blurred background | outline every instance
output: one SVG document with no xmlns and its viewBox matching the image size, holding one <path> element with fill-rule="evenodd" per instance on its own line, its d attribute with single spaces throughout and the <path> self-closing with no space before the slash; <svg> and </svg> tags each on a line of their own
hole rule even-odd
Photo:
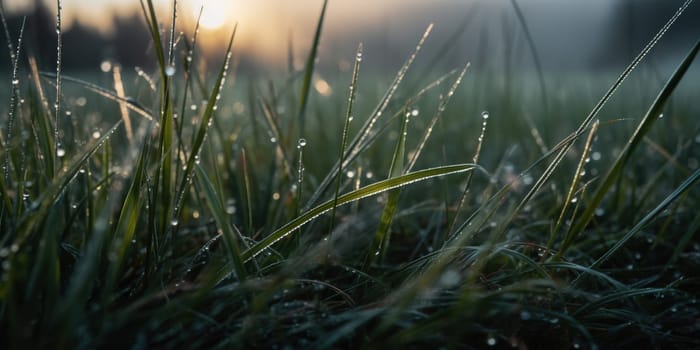
<svg viewBox="0 0 700 350">
<path fill-rule="evenodd" d="M 347 71 L 359 41 L 365 44 L 365 67 L 393 70 L 404 61 L 429 23 L 436 23 L 426 51 L 436 53 L 439 57 L 429 63 L 452 68 L 470 61 L 474 67 L 503 65 L 503 61 L 525 71 L 534 69 L 533 60 L 514 2 L 509 0 L 351 0 L 330 0 L 319 52 L 319 65 Z M 517 5 L 530 32 L 543 69 L 552 72 L 589 72 L 593 70 L 608 70 L 619 72 L 685 1 L 679 0 L 586 0 L 518 0 Z M 267 71 L 292 67 L 301 68 L 308 53 L 323 0 L 288 1 L 284 0 L 204 0 L 200 41 L 202 52 L 213 59 L 220 56 L 234 23 L 238 23 L 235 51 L 239 72 Z M 154 62 L 140 1 L 80 0 L 63 0 L 63 65 L 66 70 L 96 70 L 105 60 L 118 62 L 127 69 L 135 67 L 150 68 Z M 22 18 L 26 16 L 26 28 L 23 42 L 28 52 L 38 57 L 43 69 L 51 69 L 55 64 L 56 48 L 56 0 L 1 0 L 12 37 L 16 44 Z M 700 6 L 696 0 L 655 50 L 650 62 L 660 66 L 667 62 L 676 64 L 700 36 Z M 190 40 L 203 2 L 199 0 L 178 1 L 178 30 Z M 172 1 L 155 0 L 164 27 L 169 26 Z M 6 44 L 0 47 L 0 61 L 6 71 L 10 67 Z"/>
</svg>

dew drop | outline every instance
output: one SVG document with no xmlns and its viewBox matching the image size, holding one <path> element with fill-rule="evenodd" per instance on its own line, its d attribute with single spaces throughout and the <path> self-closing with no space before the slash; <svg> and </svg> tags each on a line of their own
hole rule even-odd
<svg viewBox="0 0 700 350">
<path fill-rule="evenodd" d="M 488 346 L 495 346 L 497 342 L 496 338 L 491 335 L 489 335 L 486 342 Z"/>
<path fill-rule="evenodd" d="M 178 226 L 179 223 L 178 220 L 174 219 L 170 221 L 170 225 L 174 227 Z"/>
<path fill-rule="evenodd" d="M 298 141 L 298 148 L 302 148 L 306 146 L 307 144 L 307 143 L 306 139 L 302 138 L 301 137 Z"/>
<path fill-rule="evenodd" d="M 280 193 L 276 192 L 274 192 L 272 197 L 274 198 L 272 199 L 276 201 L 279 200 L 281 196 L 280 197 Z"/>
<path fill-rule="evenodd" d="M 271 143 L 276 143 L 277 141 L 278 140 L 274 137 L 271 137 L 270 140 Z"/>
<path fill-rule="evenodd" d="M 106 60 L 103 60 L 100 65 L 100 69 L 101 71 L 106 73 L 110 71 L 112 68 L 112 64 L 110 61 Z"/>
<path fill-rule="evenodd" d="M 482 112 L 481 115 L 483 119 L 488 119 L 490 115 L 488 111 L 487 112 L 486 110 Z"/>
<path fill-rule="evenodd" d="M 14 79 L 13 81 L 12 79 L 12 85 L 18 85 L 20 81 L 18 79 Z"/>
<path fill-rule="evenodd" d="M 176 70 L 175 66 L 171 65 L 168 65 L 165 69 L 165 74 L 170 77 L 174 76 L 176 72 Z"/>
<path fill-rule="evenodd" d="M 417 109 L 413 109 L 412 111 L 411 109 L 410 116 L 415 117 L 419 115 L 419 110 Z"/>
<path fill-rule="evenodd" d="M 61 148 L 57 148 L 56 153 L 56 155 L 60 158 L 64 157 L 66 153 L 65 149 Z"/>
</svg>

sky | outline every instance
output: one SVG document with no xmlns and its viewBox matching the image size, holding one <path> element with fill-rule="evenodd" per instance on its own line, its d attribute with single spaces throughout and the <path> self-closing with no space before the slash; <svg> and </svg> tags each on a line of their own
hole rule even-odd
<svg viewBox="0 0 700 350">
<path fill-rule="evenodd" d="M 438 47 L 457 30 L 462 22 L 469 21 L 460 39 L 455 55 L 467 61 L 475 55 L 480 38 L 487 38 L 492 52 L 497 51 L 495 46 L 503 46 L 508 39 L 503 33 L 508 32 L 521 44 L 525 41 L 510 0 L 329 0 L 319 56 L 328 55 L 335 60 L 352 57 L 359 41 L 365 42 L 365 54 L 371 58 L 373 54 L 377 60 L 404 59 L 428 24 L 435 23 L 433 41 Z M 235 43 L 237 48 L 263 62 L 274 64 L 286 61 L 290 39 L 296 56 L 301 63 L 308 50 L 323 0 L 179 0 L 178 5 L 178 22 L 181 29 L 189 33 L 194 26 L 194 20 L 204 4 L 200 42 L 205 48 L 218 47 L 229 34 L 236 22 L 238 25 Z M 606 0 L 518 0 L 545 67 L 587 68 L 592 58 L 615 23 L 609 16 L 616 1 Z M 64 27 L 77 20 L 107 34 L 113 15 L 140 14 L 140 0 L 62 0 Z M 55 11 L 56 0 L 1 0 L 8 12 L 16 12 L 31 6 L 34 1 L 42 1 Z M 172 0 L 154 0 L 164 22 L 168 21 Z"/>
</svg>

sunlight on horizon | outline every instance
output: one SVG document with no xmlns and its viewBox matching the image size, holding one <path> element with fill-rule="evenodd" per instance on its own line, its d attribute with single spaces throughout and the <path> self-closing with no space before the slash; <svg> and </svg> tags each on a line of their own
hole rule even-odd
<svg viewBox="0 0 700 350">
<path fill-rule="evenodd" d="M 306 49 L 305 44 L 312 35 L 324 0 L 294 2 L 271 0 L 179 0 L 177 4 L 178 10 L 178 30 L 191 34 L 195 26 L 197 18 L 203 5 L 203 10 L 200 25 L 202 33 L 198 40 L 205 51 L 213 52 L 222 47 L 236 24 L 238 25 L 235 44 L 240 52 L 245 52 L 268 63 L 279 63 L 287 57 L 290 40 L 294 43 L 295 55 L 304 55 Z M 398 9 L 402 16 L 423 4 L 422 0 L 388 0 L 380 2 L 359 0 L 355 1 L 330 1 L 324 31 L 326 35 L 337 33 L 345 34 L 367 29 L 369 23 L 375 25 L 395 16 Z M 77 0 L 62 0 L 62 26 L 69 29 L 75 22 L 92 27 L 105 34 L 112 33 L 114 17 L 142 16 L 140 2 L 136 0 L 124 1 L 96 0 L 89 1 Z M 35 2 L 42 2 L 55 16 L 56 8 L 56 0 L 4 0 L 5 9 L 10 13 L 31 11 Z M 173 0 L 152 0 L 162 23 L 168 23 Z M 392 24 L 410 19 L 402 18 L 398 20 L 392 20 Z"/>
</svg>

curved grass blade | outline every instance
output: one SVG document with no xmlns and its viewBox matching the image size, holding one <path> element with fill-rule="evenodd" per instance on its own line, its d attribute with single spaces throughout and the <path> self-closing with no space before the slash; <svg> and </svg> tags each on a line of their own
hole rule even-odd
<svg viewBox="0 0 700 350">
<path fill-rule="evenodd" d="M 338 206 L 350 203 L 369 196 L 384 192 L 416 182 L 425 180 L 436 177 L 449 175 L 466 172 L 478 168 L 478 166 L 473 164 L 456 164 L 421 170 L 381 181 L 368 185 L 360 189 L 345 194 L 338 197 L 337 201 L 331 200 L 319 205 L 286 224 L 253 246 L 242 253 L 242 260 L 248 261 L 283 238 L 290 234 L 295 230 L 333 208 L 334 204 Z"/>
<path fill-rule="evenodd" d="M 317 24 L 313 42 L 305 67 L 303 84 L 300 97 L 300 102 L 298 115 L 299 121 L 299 138 L 304 137 L 306 107 L 308 102 L 308 97 L 310 92 L 311 84 L 318 48 L 327 6 L 329 0 L 324 0 L 320 16 Z"/>
<path fill-rule="evenodd" d="M 557 253 L 559 258 L 586 227 L 605 196 L 616 180 L 620 177 L 627 162 L 634 151 L 643 140 L 644 136 L 648 133 L 660 114 L 667 101 L 685 74 L 692 63 L 700 48 L 700 39 L 694 46 L 669 79 L 667 83 L 659 93 L 655 100 L 619 155 L 613 165 L 604 177 L 601 184 L 582 215 L 571 228 Z M 697 176 L 695 173 L 684 185 L 689 181 Z M 681 186 L 675 193 L 681 188 L 686 189 Z"/>
<path fill-rule="evenodd" d="M 92 83 L 69 76 L 63 75 L 61 78 L 63 82 L 68 82 L 77 84 L 103 97 L 121 104 L 123 103 L 129 109 L 149 120 L 153 120 L 153 112 L 139 103 L 131 97 L 121 97 L 117 92 L 106 89 Z M 39 75 L 46 78 L 51 78 L 55 79 L 56 75 L 54 73 L 44 72 L 39 72 Z"/>
<path fill-rule="evenodd" d="M 632 289 L 617 291 L 607 294 L 595 299 L 594 301 L 587 303 L 571 313 L 572 316 L 576 317 L 576 316 L 580 317 L 585 316 L 586 313 L 599 308 L 606 304 L 625 299 L 646 295 L 668 292 L 669 288 L 643 288 L 639 289 Z"/>
</svg>

